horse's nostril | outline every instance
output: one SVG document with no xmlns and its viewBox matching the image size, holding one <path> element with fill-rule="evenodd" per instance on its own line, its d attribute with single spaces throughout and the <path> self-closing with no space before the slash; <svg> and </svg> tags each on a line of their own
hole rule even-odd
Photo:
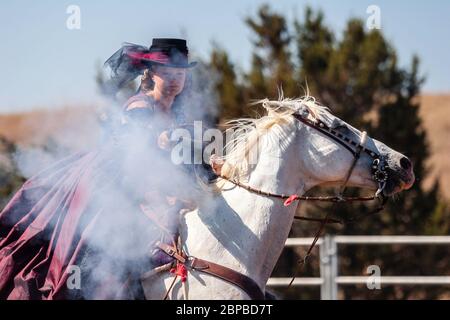
<svg viewBox="0 0 450 320">
<path fill-rule="evenodd" d="M 402 157 L 400 160 L 400 164 L 403 169 L 407 170 L 411 169 L 412 165 L 411 161 L 406 157 Z"/>
</svg>

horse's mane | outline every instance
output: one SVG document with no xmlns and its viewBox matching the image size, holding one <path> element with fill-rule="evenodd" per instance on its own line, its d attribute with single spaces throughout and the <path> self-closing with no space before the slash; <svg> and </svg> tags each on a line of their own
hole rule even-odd
<svg viewBox="0 0 450 320">
<path fill-rule="evenodd" d="M 267 114 L 258 118 L 241 118 L 227 122 L 229 129 L 232 134 L 231 140 L 227 141 L 222 159 L 224 162 L 222 169 L 222 175 L 237 181 L 247 173 L 251 152 L 257 144 L 261 136 L 268 132 L 273 126 L 293 122 L 292 114 L 298 111 L 302 107 L 306 107 L 313 118 L 327 118 L 327 108 L 317 103 L 314 97 L 308 95 L 304 97 L 295 99 L 285 98 L 281 95 L 278 101 L 271 101 L 267 98 L 253 102 L 252 105 L 262 105 Z"/>
</svg>

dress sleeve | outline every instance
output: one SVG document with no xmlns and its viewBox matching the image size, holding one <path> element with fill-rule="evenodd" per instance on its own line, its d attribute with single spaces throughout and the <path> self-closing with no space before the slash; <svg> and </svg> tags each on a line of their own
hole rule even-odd
<svg viewBox="0 0 450 320">
<path fill-rule="evenodd" d="M 124 105 L 121 112 L 118 116 L 114 126 L 114 135 L 113 140 L 116 145 L 126 150 L 130 149 L 132 145 L 141 145 L 141 147 L 155 145 L 157 142 L 157 131 L 154 126 L 155 120 L 155 110 L 153 105 L 149 99 L 142 94 L 137 94 L 129 99 Z"/>
<path fill-rule="evenodd" d="M 134 108 L 126 110 L 123 111 L 122 120 L 122 124 L 125 125 L 138 126 L 142 128 L 149 127 L 152 121 L 154 115 L 154 111 L 152 108 L 146 107 L 141 107 L 139 108 Z"/>
</svg>

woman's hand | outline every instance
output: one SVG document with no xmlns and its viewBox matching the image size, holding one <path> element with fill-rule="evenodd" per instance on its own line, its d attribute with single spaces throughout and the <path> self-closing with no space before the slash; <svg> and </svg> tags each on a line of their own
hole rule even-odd
<svg viewBox="0 0 450 320">
<path fill-rule="evenodd" d="M 224 166 L 224 161 L 218 156 L 214 154 L 210 156 L 210 165 L 215 173 L 215 174 L 220 175 L 221 175 L 221 171 L 223 164 Z"/>
<path fill-rule="evenodd" d="M 171 146 L 170 135 L 169 137 L 169 132 L 170 131 L 166 130 L 159 135 L 158 140 L 158 145 L 161 149 L 165 150 L 169 150 Z"/>
</svg>

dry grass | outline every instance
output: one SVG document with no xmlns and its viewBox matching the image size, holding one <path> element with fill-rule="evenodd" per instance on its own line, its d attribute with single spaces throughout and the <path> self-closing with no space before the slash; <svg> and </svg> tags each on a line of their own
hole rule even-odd
<svg viewBox="0 0 450 320">
<path fill-rule="evenodd" d="M 32 146 L 41 145 L 46 142 L 51 138 L 64 145 L 68 145 L 76 149 L 84 147 L 88 143 L 92 142 L 94 137 L 98 134 L 99 127 L 96 118 L 95 110 L 91 107 L 70 107 L 66 107 L 51 111 L 43 109 L 29 112 L 0 115 L 0 135 L 10 141 L 23 146 Z"/>
<path fill-rule="evenodd" d="M 450 92 L 449 94 L 431 95 L 423 95 L 421 98 L 421 107 L 420 114 L 428 134 L 428 140 L 430 144 L 432 156 L 431 157 L 429 163 L 431 170 L 430 180 L 425 181 L 426 185 L 430 185 L 433 179 L 437 177 L 440 182 L 443 195 L 448 199 L 450 199 Z"/>
</svg>

